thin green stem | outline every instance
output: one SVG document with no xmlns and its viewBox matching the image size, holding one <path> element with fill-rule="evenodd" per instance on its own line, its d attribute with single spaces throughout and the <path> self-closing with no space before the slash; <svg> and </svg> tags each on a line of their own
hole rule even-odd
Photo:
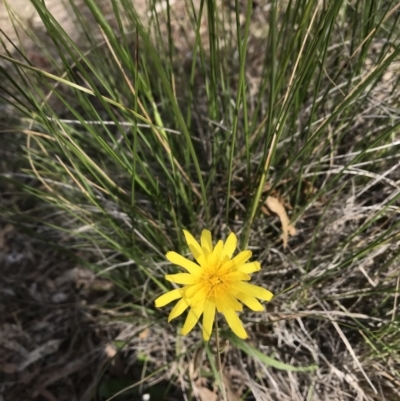
<svg viewBox="0 0 400 401">
<path fill-rule="evenodd" d="M 223 373 L 221 359 L 220 345 L 219 338 L 218 323 L 218 319 L 216 315 L 215 322 L 215 326 L 217 354 L 217 366 L 220 377 L 220 378 L 222 397 L 224 401 L 228 401 L 224 382 L 223 377 Z"/>
</svg>

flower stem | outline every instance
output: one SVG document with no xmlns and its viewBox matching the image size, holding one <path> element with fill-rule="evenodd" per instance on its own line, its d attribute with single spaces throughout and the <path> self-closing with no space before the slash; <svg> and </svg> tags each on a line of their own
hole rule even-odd
<svg viewBox="0 0 400 401">
<path fill-rule="evenodd" d="M 217 357 L 217 365 L 220 377 L 220 381 L 221 387 L 222 397 L 224 401 L 227 401 L 227 398 L 225 386 L 223 373 L 222 369 L 221 356 L 219 340 L 218 324 L 218 320 L 216 316 L 215 321 L 215 329 L 216 337 Z"/>
</svg>

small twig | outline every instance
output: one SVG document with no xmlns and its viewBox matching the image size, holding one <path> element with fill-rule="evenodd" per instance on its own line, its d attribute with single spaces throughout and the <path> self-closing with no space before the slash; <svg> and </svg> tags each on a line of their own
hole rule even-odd
<svg viewBox="0 0 400 401">
<path fill-rule="evenodd" d="M 395 293 L 393 309 L 392 314 L 392 322 L 394 322 L 396 315 L 396 311 L 398 303 L 399 288 L 400 284 L 400 276 L 397 277 L 396 289 Z"/>
<path fill-rule="evenodd" d="M 368 383 L 372 389 L 375 393 L 375 394 L 379 394 L 375 387 L 372 383 L 367 375 L 364 370 L 352 347 L 350 343 L 345 335 L 339 326 L 334 320 L 330 320 L 332 324 L 338 333 L 345 345 L 353 359 L 355 363 L 358 367 L 362 373 Z"/>
</svg>

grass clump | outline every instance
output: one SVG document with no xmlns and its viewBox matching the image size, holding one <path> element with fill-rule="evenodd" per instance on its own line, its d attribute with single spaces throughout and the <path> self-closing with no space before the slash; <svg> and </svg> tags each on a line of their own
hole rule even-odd
<svg viewBox="0 0 400 401">
<path fill-rule="evenodd" d="M 151 386 L 163 378 L 189 396 L 205 397 L 218 381 L 228 399 L 261 400 L 364 400 L 396 399 L 399 380 L 399 187 L 399 7 L 395 2 L 345 1 L 239 2 L 228 4 L 214 0 L 139 4 L 128 0 L 104 3 L 92 0 L 67 3 L 71 26 L 64 26 L 41 0 L 30 0 L 42 24 L 39 30 L 19 25 L 17 15 L 7 6 L 20 38 L 29 36 L 40 59 L 15 39 L 2 35 L 0 91 L 7 117 L 2 129 L 17 140 L 15 157 L 24 165 L 23 170 L 3 172 L 3 179 L 22 190 L 19 196 L 34 199 L 35 207 L 6 213 L 6 221 L 25 221 L 31 229 L 53 233 L 53 244 L 75 255 L 81 262 L 119 287 L 118 295 L 101 306 L 109 325 L 111 310 L 121 320 L 123 311 L 136 311 L 128 320 L 129 334 L 118 338 L 146 361 L 142 376 L 148 379 L 132 384 Z M 230 341 L 222 354 L 224 369 L 217 369 L 210 349 L 203 351 L 199 331 L 184 339 L 177 335 L 176 326 L 166 324 L 164 312 L 154 308 L 154 299 L 169 289 L 162 276 L 175 270 L 163 257 L 170 250 L 186 252 L 182 227 L 198 235 L 204 227 L 225 239 L 231 230 L 240 237 L 240 249 L 250 248 L 263 267 L 256 279 L 278 295 L 263 316 L 243 315 L 252 342 Z M 282 245 L 280 222 L 264 207 L 269 196 L 281 202 L 297 231 L 284 249 Z M 221 337 L 231 338 L 222 329 Z"/>
</svg>

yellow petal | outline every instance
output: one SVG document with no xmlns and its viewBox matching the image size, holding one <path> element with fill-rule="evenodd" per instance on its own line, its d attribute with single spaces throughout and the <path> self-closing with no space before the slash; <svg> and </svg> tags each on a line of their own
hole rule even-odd
<svg viewBox="0 0 400 401">
<path fill-rule="evenodd" d="M 181 289 L 175 289 L 173 290 L 168 292 L 162 295 L 155 300 L 155 306 L 158 307 L 162 307 L 177 299 L 182 297 L 182 293 L 183 293 Z"/>
<path fill-rule="evenodd" d="M 230 259 L 236 249 L 237 243 L 237 238 L 235 234 L 234 233 L 230 233 L 226 241 L 222 251 L 222 257 L 227 257 L 227 259 Z"/>
<path fill-rule="evenodd" d="M 182 329 L 181 330 L 181 334 L 183 335 L 187 335 L 193 328 L 199 319 L 204 309 L 204 303 L 200 303 L 196 305 L 191 307 L 188 313 L 186 320 Z"/>
<path fill-rule="evenodd" d="M 224 244 L 222 240 L 219 240 L 216 245 L 213 251 L 214 254 L 218 257 L 220 257 L 220 255 L 224 246 Z"/>
<path fill-rule="evenodd" d="M 181 267 L 188 271 L 190 274 L 199 275 L 201 274 L 201 267 L 195 263 L 178 254 L 177 252 L 171 251 L 166 254 L 166 258 L 172 263 Z"/>
<path fill-rule="evenodd" d="M 203 302 L 203 304 L 208 297 L 207 289 L 203 286 L 198 290 L 196 292 L 190 300 L 192 305 L 194 305 L 200 302 Z"/>
<path fill-rule="evenodd" d="M 253 296 L 248 294 L 242 293 L 240 293 L 236 295 L 237 300 L 238 299 L 244 304 L 252 310 L 255 311 L 263 311 L 264 309 L 263 305 Z"/>
<path fill-rule="evenodd" d="M 239 267 L 245 263 L 251 257 L 252 253 L 251 251 L 247 250 L 241 252 L 232 259 L 237 267 Z"/>
<path fill-rule="evenodd" d="M 202 248 L 192 235 L 187 231 L 183 230 L 185 238 L 190 250 L 197 262 L 201 265 L 204 263 L 205 259 Z"/>
<path fill-rule="evenodd" d="M 248 336 L 240 319 L 235 311 L 231 309 L 227 309 L 227 310 L 223 312 L 224 315 L 227 322 L 229 326 L 232 330 L 239 338 L 246 339 Z"/>
<path fill-rule="evenodd" d="M 201 236 L 201 245 L 203 252 L 205 256 L 209 255 L 213 250 L 212 241 L 212 236 L 210 231 L 208 230 L 203 230 Z"/>
<path fill-rule="evenodd" d="M 201 290 L 204 286 L 204 284 L 202 283 L 197 283 L 199 284 L 195 284 L 188 287 L 185 292 L 185 297 L 190 298 L 191 298 Z"/>
<path fill-rule="evenodd" d="M 260 270 L 261 269 L 260 264 L 259 262 L 255 261 L 254 262 L 246 263 L 240 266 L 237 270 L 241 272 L 249 274 Z"/>
<path fill-rule="evenodd" d="M 168 318 L 168 322 L 169 322 L 179 316 L 190 306 L 188 300 L 184 298 L 180 299 L 182 300 L 179 300 L 171 311 Z"/>
<path fill-rule="evenodd" d="M 235 281 L 250 280 L 251 278 L 248 274 L 238 271 L 233 271 L 235 272 L 231 272 L 224 275 L 223 278 L 224 281 Z"/>
<path fill-rule="evenodd" d="M 250 295 L 251 295 L 262 300 L 269 301 L 273 298 L 273 293 L 259 286 L 254 285 L 249 283 L 243 282 L 239 281 L 241 282 L 236 282 L 231 284 L 232 288 L 233 287 L 240 292 Z"/>
<path fill-rule="evenodd" d="M 234 296 L 228 293 L 226 295 L 220 296 L 215 299 L 218 312 L 223 312 L 226 310 L 230 309 L 238 311 L 242 311 L 243 307 L 237 300 Z"/>
<path fill-rule="evenodd" d="M 203 338 L 205 341 L 209 341 L 212 331 L 215 315 L 215 303 L 211 301 L 207 300 L 204 307 L 203 320 Z"/>
<path fill-rule="evenodd" d="M 222 250 L 224 245 L 222 240 L 219 240 L 214 248 L 212 253 L 207 256 L 207 264 L 210 265 L 217 265 L 220 259 Z"/>
<path fill-rule="evenodd" d="M 221 276 L 226 274 L 233 270 L 235 266 L 233 260 L 229 260 L 222 264 L 222 265 L 218 270 L 218 274 Z"/>
<path fill-rule="evenodd" d="M 170 275 L 166 275 L 165 278 L 167 280 L 174 283 L 179 284 L 187 285 L 194 284 L 195 282 L 195 277 L 192 275 L 188 273 L 178 273 L 176 274 Z"/>
</svg>

